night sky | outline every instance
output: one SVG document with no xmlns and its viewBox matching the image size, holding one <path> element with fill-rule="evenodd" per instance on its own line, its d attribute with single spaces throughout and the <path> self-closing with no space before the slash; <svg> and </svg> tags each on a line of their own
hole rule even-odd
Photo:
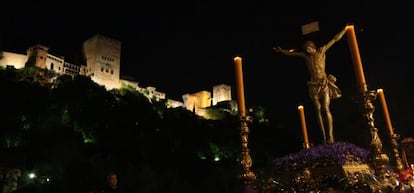
<svg viewBox="0 0 414 193">
<path fill-rule="evenodd" d="M 308 73 L 302 60 L 277 54 L 272 51 L 272 47 L 299 48 L 303 40 L 310 37 L 323 44 L 348 24 L 354 24 L 357 30 L 357 36 L 368 89 L 373 90 L 383 87 L 395 131 L 405 136 L 413 136 L 414 123 L 412 78 L 411 74 L 414 39 L 408 2 L 403 4 L 380 4 L 374 1 L 282 1 L 253 1 L 249 2 L 235 1 L 202 1 L 198 0 L 190 2 L 134 1 L 111 4 L 101 2 L 97 5 L 82 4 L 70 1 L 40 2 L 27 2 L 15 1 L 2 8 L 1 46 L 2 50 L 24 53 L 29 46 L 40 44 L 50 47 L 50 52 L 64 56 L 69 62 L 76 63 L 81 60 L 81 49 L 83 41 L 98 33 L 117 39 L 122 42 L 121 74 L 134 77 L 141 87 L 154 86 L 161 92 L 165 92 L 168 98 L 182 100 L 181 95 L 206 90 L 212 91 L 212 86 L 223 83 L 233 86 L 233 98 L 236 96 L 233 58 L 240 55 L 243 59 L 246 105 L 260 105 L 269 110 L 271 118 L 277 122 L 280 128 L 299 128 L 297 105 L 304 103 L 311 130 L 314 115 L 306 84 Z M 346 130 L 354 126 L 352 117 L 360 115 L 354 112 L 357 105 L 353 99 L 357 94 L 354 71 L 345 36 L 327 52 L 327 71 L 337 77 L 337 83 L 343 93 L 343 97 L 331 102 L 337 131 L 346 134 Z M 304 37 L 301 32 L 301 25 L 318 20 L 320 30 Z M 377 127 L 385 130 L 385 124 L 381 121 L 382 114 L 377 113 Z"/>
</svg>

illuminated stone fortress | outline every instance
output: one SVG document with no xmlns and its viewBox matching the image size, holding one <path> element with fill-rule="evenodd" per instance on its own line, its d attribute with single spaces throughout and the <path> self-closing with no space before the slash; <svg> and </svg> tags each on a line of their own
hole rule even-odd
<svg viewBox="0 0 414 193">
<path fill-rule="evenodd" d="M 122 85 L 129 85 L 147 97 L 149 101 L 156 100 L 166 100 L 169 108 L 182 107 L 200 116 L 204 116 L 206 108 L 216 105 L 221 102 L 227 101 L 233 104 L 231 93 L 231 87 L 225 84 L 215 85 L 213 88 L 213 94 L 209 91 L 204 90 L 194 93 L 182 94 L 183 102 L 171 99 L 167 99 L 165 93 L 157 91 L 156 87 L 150 86 L 143 88 L 138 86 L 138 82 L 121 78 L 120 70 L 121 66 L 121 41 L 104 36 L 100 34 L 97 34 L 83 42 L 82 53 L 86 64 L 73 64 L 66 61 L 64 57 L 50 53 L 48 47 L 41 45 L 36 45 L 28 48 L 26 54 L 21 54 L 3 51 L 0 61 L 0 66 L 4 68 L 10 68 L 19 69 L 23 68 L 27 65 L 32 65 L 42 69 L 50 70 L 61 75 L 65 74 L 72 75 L 81 75 L 90 77 L 96 83 L 103 86 L 108 90 L 121 88 Z M 232 105 L 232 108 L 237 108 L 237 105 Z"/>
<path fill-rule="evenodd" d="M 116 88 L 120 88 L 121 84 L 120 79 L 120 70 L 121 48 L 121 42 L 98 34 L 87 40 L 83 44 L 83 55 L 86 60 L 86 68 L 82 68 L 83 72 L 81 73 L 92 78 L 91 79 L 101 85 L 105 85 L 108 90 Z"/>
</svg>

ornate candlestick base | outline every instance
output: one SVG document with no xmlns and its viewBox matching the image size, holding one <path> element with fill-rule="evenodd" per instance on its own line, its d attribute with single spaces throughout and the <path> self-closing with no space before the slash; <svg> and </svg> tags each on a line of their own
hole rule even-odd
<svg viewBox="0 0 414 193">
<path fill-rule="evenodd" d="M 241 144 L 241 158 L 240 162 L 242 166 L 243 170 L 243 172 L 240 176 L 242 183 L 246 186 L 250 187 L 253 182 L 256 178 L 256 177 L 255 173 L 251 170 L 252 164 L 252 160 L 250 155 L 250 151 L 248 147 L 248 135 L 249 133 L 248 122 L 251 122 L 251 117 L 247 116 L 241 118 L 240 126 L 241 132 L 240 130 Z"/>
<path fill-rule="evenodd" d="M 399 147 L 398 141 L 400 136 L 398 134 L 394 133 L 391 137 L 391 143 L 395 159 L 397 171 L 400 173 L 404 171 L 404 168 L 401 157 L 400 158 Z"/>
<path fill-rule="evenodd" d="M 360 99 L 361 109 L 362 113 L 368 124 L 368 128 L 370 129 L 371 137 L 370 149 L 371 153 L 371 160 L 372 160 L 376 175 L 381 178 L 385 179 L 386 173 L 386 167 L 389 162 L 389 158 L 382 150 L 382 142 L 378 134 L 377 128 L 375 127 L 374 120 L 375 120 L 373 115 L 375 110 L 375 108 L 372 102 L 376 99 L 376 91 L 365 91 L 362 95 Z"/>
</svg>

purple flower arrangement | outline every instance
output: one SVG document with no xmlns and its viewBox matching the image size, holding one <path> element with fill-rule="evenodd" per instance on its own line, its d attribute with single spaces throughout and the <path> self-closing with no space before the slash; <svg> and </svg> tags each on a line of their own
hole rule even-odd
<svg viewBox="0 0 414 193">
<path fill-rule="evenodd" d="M 360 164 L 366 162 L 369 156 L 369 151 L 363 148 L 357 146 L 353 144 L 346 142 L 336 142 L 332 144 L 326 144 L 314 146 L 308 149 L 304 149 L 296 153 L 293 153 L 283 157 L 272 160 L 272 170 L 275 172 L 279 171 L 283 171 L 300 170 L 306 168 L 315 168 L 320 167 L 337 165 L 341 166 L 345 164 L 355 163 Z"/>
</svg>

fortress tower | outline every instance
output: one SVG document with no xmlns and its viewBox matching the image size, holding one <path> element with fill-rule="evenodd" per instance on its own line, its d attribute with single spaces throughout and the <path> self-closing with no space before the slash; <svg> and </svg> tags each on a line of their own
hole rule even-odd
<svg viewBox="0 0 414 193">
<path fill-rule="evenodd" d="M 213 86 L 213 105 L 217 105 L 217 103 L 224 101 L 230 101 L 232 100 L 231 91 L 231 86 L 226 84 L 221 84 L 219 85 Z"/>
<path fill-rule="evenodd" d="M 86 61 L 85 75 L 90 76 L 92 80 L 101 85 L 105 86 L 107 90 L 120 87 L 120 70 L 121 48 L 121 42 L 117 40 L 98 34 L 83 42 L 83 55 Z"/>
<path fill-rule="evenodd" d="M 26 64 L 28 66 L 35 66 L 44 69 L 46 68 L 46 61 L 48 53 L 48 48 L 44 46 L 40 45 L 37 45 L 30 47 L 27 51 L 28 60 Z"/>
</svg>

